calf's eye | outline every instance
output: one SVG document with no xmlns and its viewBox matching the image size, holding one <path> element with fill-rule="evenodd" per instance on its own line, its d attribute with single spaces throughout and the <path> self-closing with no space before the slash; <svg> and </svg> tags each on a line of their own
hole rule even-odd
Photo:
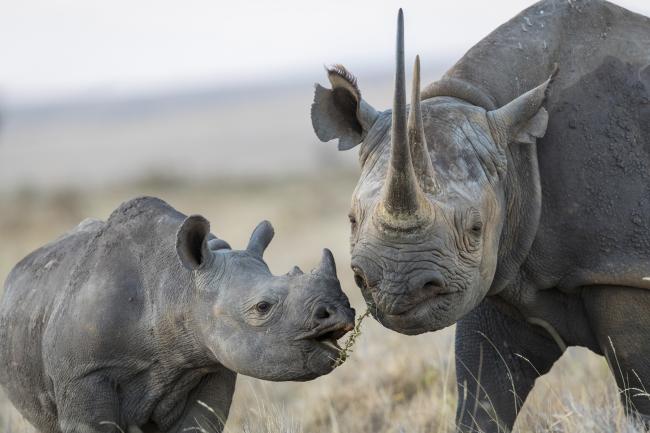
<svg viewBox="0 0 650 433">
<path fill-rule="evenodd" d="M 259 302 L 256 306 L 256 310 L 260 313 L 264 314 L 268 312 L 270 310 L 271 306 L 268 302 L 262 301 L 263 302 Z"/>
<path fill-rule="evenodd" d="M 474 223 L 471 229 L 472 232 L 477 235 L 481 234 L 483 226 L 481 222 L 478 222 Z"/>
</svg>

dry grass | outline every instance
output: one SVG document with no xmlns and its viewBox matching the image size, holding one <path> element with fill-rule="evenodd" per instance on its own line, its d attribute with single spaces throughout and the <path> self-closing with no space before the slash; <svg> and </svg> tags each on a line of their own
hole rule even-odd
<svg viewBox="0 0 650 433">
<path fill-rule="evenodd" d="M 366 311 L 357 316 L 354 327 L 346 337 L 343 347 L 340 349 L 339 354 L 335 362 L 335 366 L 338 367 L 342 365 L 351 355 L 353 351 L 354 346 L 361 335 L 361 328 L 364 320 L 368 318 L 371 314 L 371 310 L 368 308 Z"/>
<path fill-rule="evenodd" d="M 251 231 L 258 221 L 266 218 L 274 223 L 277 235 L 266 255 L 272 270 L 282 274 L 295 264 L 308 268 L 316 265 L 322 247 L 331 247 L 338 261 L 342 283 L 358 311 L 364 311 L 363 303 L 353 283 L 349 265 L 346 212 L 355 176 L 339 174 L 317 179 L 286 179 L 281 181 L 241 184 L 217 181 L 201 185 L 185 185 L 167 181 L 148 182 L 115 189 L 81 193 L 70 191 L 47 194 L 25 191 L 9 196 L 0 196 L 0 279 L 4 279 L 11 266 L 28 252 L 72 227 L 87 216 L 105 218 L 123 200 L 143 193 L 159 196 L 186 213 L 202 213 L 212 222 L 213 231 L 238 247 L 244 246 Z M 382 327 L 368 318 L 348 360 L 331 374 L 308 383 L 271 383 L 240 376 L 227 429 L 229 433 L 390 433 L 453 432 L 456 394 L 453 361 L 453 328 L 415 337 L 399 335 Z M 642 432 L 624 415 L 613 380 L 603 359 L 584 350 L 570 349 L 546 377 L 540 379 L 523 409 L 515 430 L 523 432 L 561 432 L 572 433 L 595 432 Z M 5 399 L 0 399 L 0 426 L 3 432 L 26 433 L 31 429 Z"/>
</svg>

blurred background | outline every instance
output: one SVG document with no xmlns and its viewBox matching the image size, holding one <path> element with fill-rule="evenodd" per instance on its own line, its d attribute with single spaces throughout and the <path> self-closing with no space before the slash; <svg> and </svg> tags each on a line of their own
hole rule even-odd
<svg viewBox="0 0 650 433">
<path fill-rule="evenodd" d="M 320 143 L 313 134 L 309 115 L 314 82 L 328 83 L 322 66 L 340 62 L 358 77 L 363 97 L 379 110 L 390 107 L 396 14 L 399 7 L 405 10 L 407 60 L 421 54 L 424 84 L 433 81 L 489 32 L 534 2 L 527 0 L 406 2 L 369 0 L 314 2 L 292 0 L 229 2 L 211 0 L 167 1 L 1 0 L 0 19 L 0 281 L 20 258 L 91 216 L 104 219 L 123 201 L 141 194 L 157 195 L 184 213 L 201 213 L 211 221 L 214 233 L 242 248 L 256 222 L 268 218 L 276 226 L 276 238 L 265 255 L 274 273 L 284 273 L 295 263 L 306 269 L 316 265 L 322 247 L 329 246 L 335 253 L 343 286 L 360 313 L 364 308 L 349 271 L 347 211 L 358 172 L 356 150 L 336 152 L 336 143 Z M 453 329 L 414 337 L 398 335 L 368 320 L 351 359 L 329 376 L 305 384 L 273 384 L 241 377 L 228 426 L 228 432 L 452 432 L 456 393 L 453 366 Z M 570 350 L 551 374 L 538 384 L 516 427 L 522 431 L 637 431 L 625 419 L 604 360 L 581 350 Z M 0 399 L 1 431 L 26 432 L 31 430 L 6 400 Z M 648 0 L 617 0 L 617 4 L 650 16 Z"/>
</svg>

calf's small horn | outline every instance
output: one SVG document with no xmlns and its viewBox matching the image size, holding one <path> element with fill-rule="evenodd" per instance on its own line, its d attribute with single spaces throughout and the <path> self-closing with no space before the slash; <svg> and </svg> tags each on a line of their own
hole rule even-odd
<svg viewBox="0 0 650 433">
<path fill-rule="evenodd" d="M 323 249 L 321 261 L 317 271 L 319 273 L 336 277 L 336 267 L 333 255 L 328 248 Z"/>
</svg>

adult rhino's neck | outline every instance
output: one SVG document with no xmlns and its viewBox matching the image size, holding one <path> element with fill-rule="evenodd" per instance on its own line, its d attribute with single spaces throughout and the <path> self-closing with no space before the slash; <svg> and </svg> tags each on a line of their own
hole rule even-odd
<svg viewBox="0 0 650 433">
<path fill-rule="evenodd" d="M 541 210 L 542 196 L 536 145 L 520 145 L 514 144 L 509 147 L 507 173 L 504 182 L 505 208 L 505 217 L 499 245 L 497 268 L 488 295 L 495 295 L 503 290 L 516 280 L 522 264 L 526 261 L 538 231 Z"/>
</svg>

